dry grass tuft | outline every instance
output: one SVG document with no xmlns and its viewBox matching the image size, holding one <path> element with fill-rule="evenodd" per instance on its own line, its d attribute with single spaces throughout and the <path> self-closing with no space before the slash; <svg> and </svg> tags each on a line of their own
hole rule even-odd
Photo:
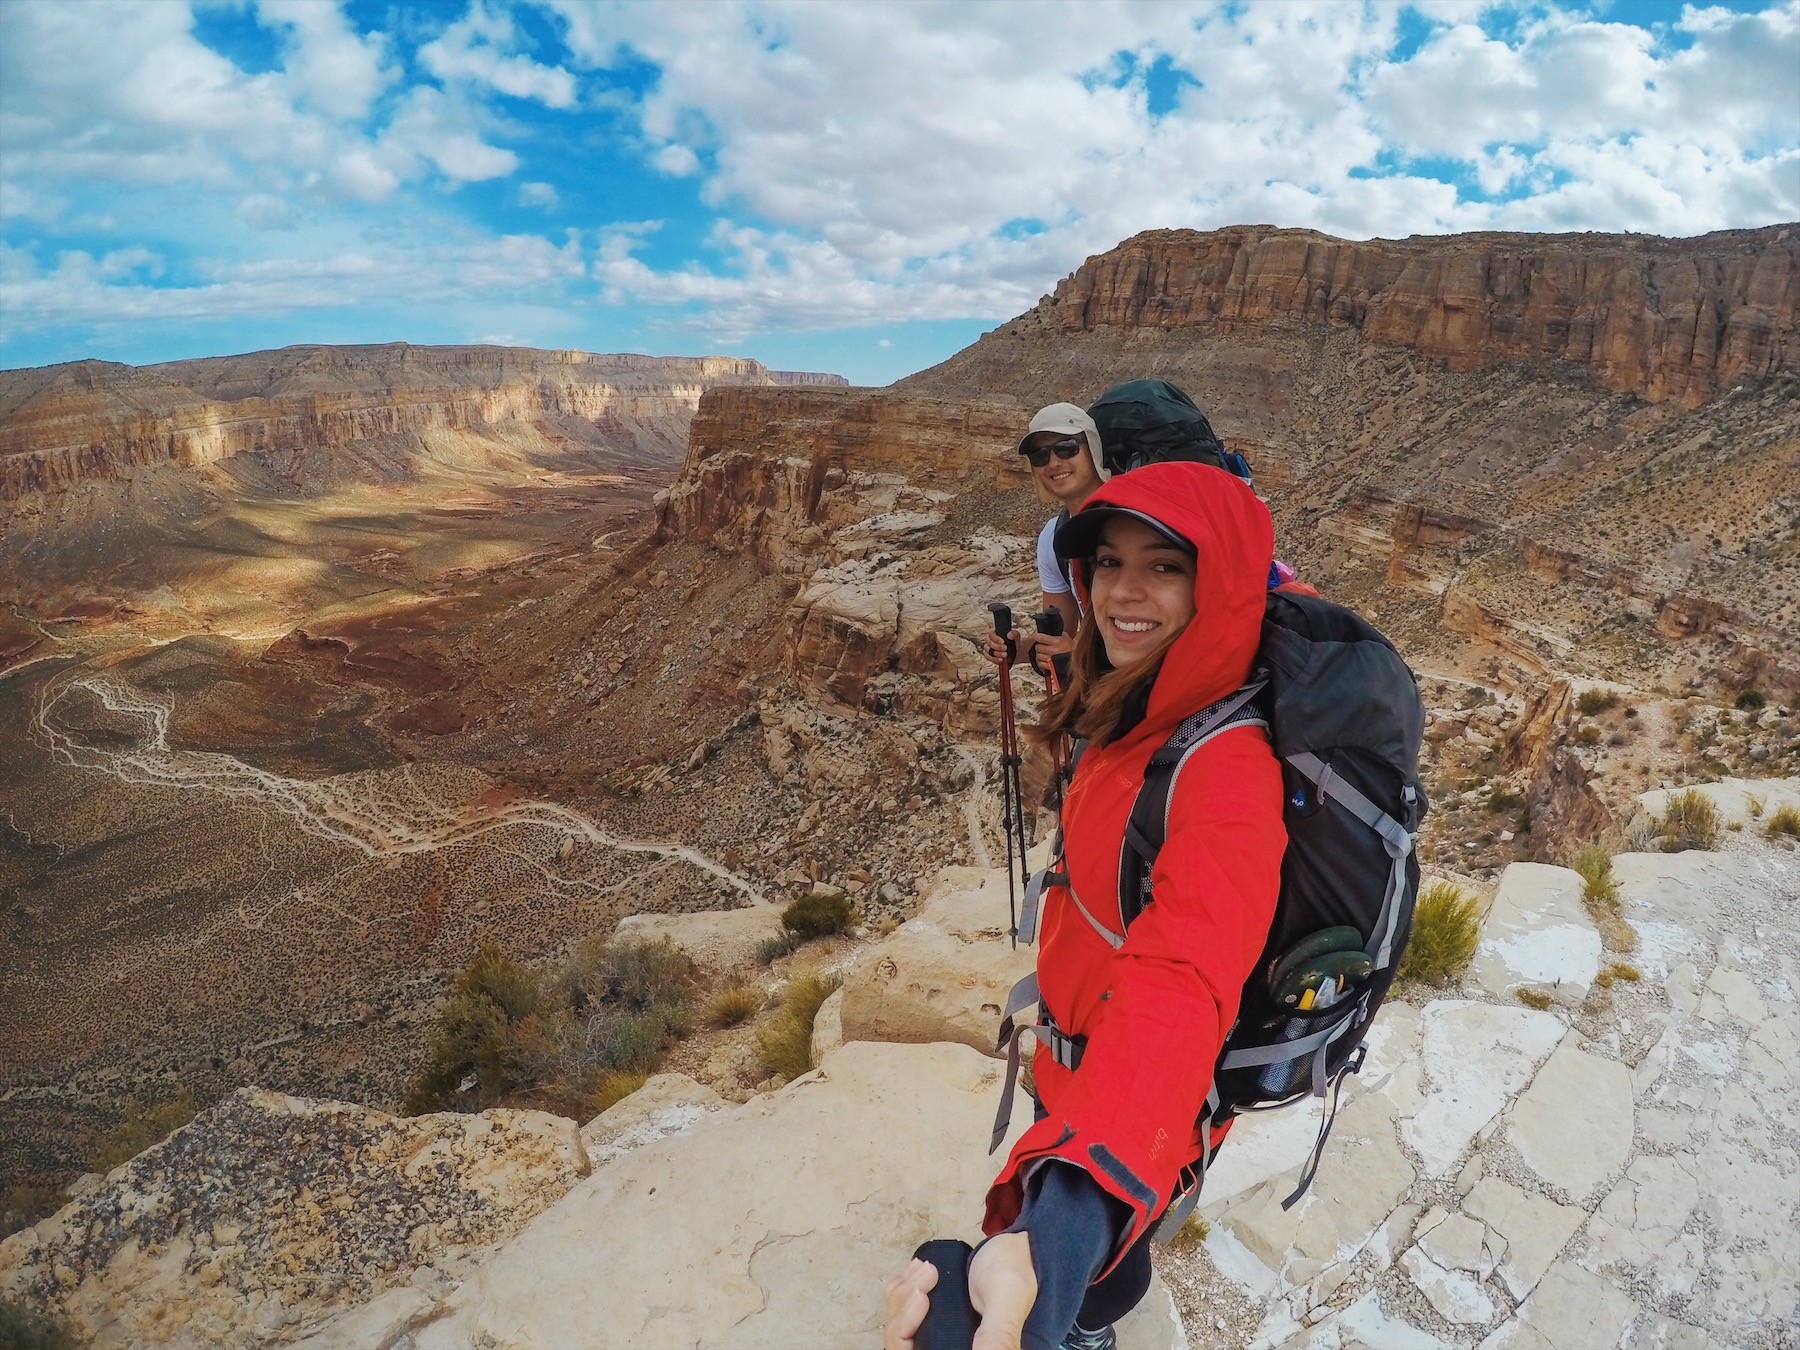
<svg viewBox="0 0 1800 1350">
<path fill-rule="evenodd" d="M 645 1072 L 618 1070 L 604 1074 L 589 1100 L 589 1110 L 596 1115 L 625 1099 L 643 1087 L 649 1077 Z"/>
<path fill-rule="evenodd" d="M 1664 811 L 1654 825 L 1661 851 L 1671 853 L 1695 849 L 1708 850 L 1715 847 L 1720 826 L 1718 812 L 1710 799 L 1696 789 L 1690 788 L 1667 797 Z"/>
<path fill-rule="evenodd" d="M 1546 1010 L 1552 1005 L 1552 997 L 1541 990 L 1525 987 L 1515 990 L 1515 997 L 1523 1004 L 1538 1011 Z"/>
<path fill-rule="evenodd" d="M 1170 1240 L 1168 1246 L 1171 1251 L 1182 1252 L 1198 1248 L 1205 1240 L 1210 1232 L 1210 1224 L 1196 1212 L 1191 1214 Z"/>
<path fill-rule="evenodd" d="M 1800 811 L 1792 806 L 1784 805 L 1776 810 L 1770 818 L 1765 828 L 1765 832 L 1770 839 L 1793 838 L 1800 839 Z"/>
<path fill-rule="evenodd" d="M 807 975 L 792 980 L 782 989 L 780 1007 L 756 1035 L 757 1061 L 766 1072 L 790 1080 L 812 1070 L 812 1039 L 815 1019 L 822 1004 L 841 984 L 841 978 Z"/>
<path fill-rule="evenodd" d="M 740 978 L 728 981 L 710 997 L 704 1011 L 704 1018 L 710 1025 L 721 1028 L 736 1026 L 750 1019 L 760 1010 L 763 1000 L 761 992 Z"/>
<path fill-rule="evenodd" d="M 1622 900 L 1612 873 L 1612 851 L 1600 841 L 1590 841 L 1577 849 L 1569 864 L 1583 881 L 1582 902 L 1602 938 L 1603 946 L 1612 951 L 1628 952 L 1637 948 L 1636 930 L 1624 919 Z"/>
<path fill-rule="evenodd" d="M 802 939 L 792 932 L 784 932 L 759 941 L 755 954 L 758 964 L 765 966 L 772 964 L 776 960 L 792 954 L 802 943 Z"/>
<path fill-rule="evenodd" d="M 1475 953 L 1479 937 L 1480 915 L 1477 900 L 1452 882 L 1440 878 L 1421 887 L 1414 913 L 1411 935 L 1396 975 L 1398 981 L 1423 985 L 1442 985 L 1450 983 L 1468 966 Z"/>
</svg>

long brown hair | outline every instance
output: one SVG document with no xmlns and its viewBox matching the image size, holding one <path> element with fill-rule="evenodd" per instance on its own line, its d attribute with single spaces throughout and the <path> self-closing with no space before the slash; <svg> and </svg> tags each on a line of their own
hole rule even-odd
<svg viewBox="0 0 1800 1350">
<path fill-rule="evenodd" d="M 1026 729 L 1027 737 L 1043 745 L 1063 733 L 1086 739 L 1096 745 L 1104 745 L 1121 735 L 1127 707 L 1135 692 L 1154 683 L 1168 650 L 1186 628 L 1184 622 L 1138 660 L 1123 668 L 1114 668 L 1106 655 L 1098 621 L 1093 616 L 1090 610 L 1080 625 L 1071 652 L 1071 680 L 1057 696 L 1047 701 L 1036 724 Z"/>
</svg>

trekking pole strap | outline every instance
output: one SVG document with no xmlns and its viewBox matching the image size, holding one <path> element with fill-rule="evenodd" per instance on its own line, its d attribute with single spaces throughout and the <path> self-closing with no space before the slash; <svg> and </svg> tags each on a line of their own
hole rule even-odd
<svg viewBox="0 0 1800 1350">
<path fill-rule="evenodd" d="M 1299 752 L 1287 757 L 1287 761 L 1317 785 L 1321 793 L 1336 800 L 1381 837 L 1392 864 L 1382 909 L 1366 950 L 1374 959 L 1377 970 L 1391 965 L 1394 929 L 1397 923 L 1399 903 L 1406 887 L 1406 862 L 1413 850 L 1413 837 L 1403 826 L 1368 799 L 1366 795 L 1333 771 L 1330 766 L 1310 752 Z"/>
</svg>

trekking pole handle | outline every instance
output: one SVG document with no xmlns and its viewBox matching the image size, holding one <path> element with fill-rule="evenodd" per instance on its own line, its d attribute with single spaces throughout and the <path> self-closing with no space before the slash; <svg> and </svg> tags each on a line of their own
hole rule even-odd
<svg viewBox="0 0 1800 1350">
<path fill-rule="evenodd" d="M 1007 663 L 1009 667 L 1016 658 L 1017 643 L 1010 637 L 1013 625 L 1012 614 L 1009 606 L 1001 602 L 990 602 L 987 607 L 993 619 L 994 633 L 1006 643 Z"/>
<path fill-rule="evenodd" d="M 1063 635 L 1063 621 L 1062 614 L 1052 606 L 1033 616 L 1034 625 L 1041 635 L 1054 637 Z"/>
</svg>

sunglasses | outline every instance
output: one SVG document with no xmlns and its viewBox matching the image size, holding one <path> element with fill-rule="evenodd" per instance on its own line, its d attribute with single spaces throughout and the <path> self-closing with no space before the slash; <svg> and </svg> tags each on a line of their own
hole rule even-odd
<svg viewBox="0 0 1800 1350">
<path fill-rule="evenodd" d="M 1073 458 L 1085 447 L 1085 438 L 1078 436 L 1061 439 L 1042 446 L 1031 448 L 1021 447 L 1020 453 L 1024 455 L 1033 468 L 1042 467 L 1048 465 L 1052 452 L 1057 458 L 1065 460 Z"/>
</svg>

